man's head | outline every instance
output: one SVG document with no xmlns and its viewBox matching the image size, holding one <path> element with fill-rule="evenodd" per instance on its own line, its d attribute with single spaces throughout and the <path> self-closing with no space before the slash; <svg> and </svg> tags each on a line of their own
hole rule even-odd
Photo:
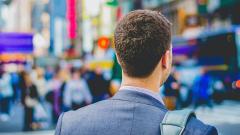
<svg viewBox="0 0 240 135">
<path fill-rule="evenodd" d="M 170 71 L 171 67 L 172 56 L 171 49 L 171 24 L 160 12 L 147 10 L 137 10 L 131 12 L 124 17 L 118 24 L 114 34 L 115 48 L 117 55 L 118 60 L 123 70 L 123 73 L 128 76 L 134 78 L 145 78 L 153 74 L 154 70 L 161 70 L 161 75 L 166 77 L 162 79 L 166 79 Z"/>
</svg>

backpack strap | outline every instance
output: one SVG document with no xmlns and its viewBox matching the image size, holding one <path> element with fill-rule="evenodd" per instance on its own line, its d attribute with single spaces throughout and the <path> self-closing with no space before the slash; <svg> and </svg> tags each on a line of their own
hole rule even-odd
<svg viewBox="0 0 240 135">
<path fill-rule="evenodd" d="M 161 133 L 161 135 L 182 135 L 185 128 L 190 117 L 196 117 L 194 112 L 190 110 L 177 110 L 175 111 L 169 111 L 166 113 L 162 122 L 160 125 Z"/>
</svg>

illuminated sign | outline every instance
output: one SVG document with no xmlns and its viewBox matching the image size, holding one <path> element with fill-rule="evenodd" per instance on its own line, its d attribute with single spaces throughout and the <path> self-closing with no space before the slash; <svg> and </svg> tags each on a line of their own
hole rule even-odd
<svg viewBox="0 0 240 135">
<path fill-rule="evenodd" d="M 103 49 L 107 49 L 110 43 L 110 42 L 109 38 L 105 37 L 102 37 L 98 39 L 98 46 Z"/>
<path fill-rule="evenodd" d="M 77 22 L 76 7 L 76 0 L 67 0 L 67 11 L 68 27 L 68 36 L 71 40 L 72 39 L 76 38 L 77 34 Z"/>
<path fill-rule="evenodd" d="M 236 87 L 239 88 L 240 88 L 240 80 L 236 81 Z"/>
<path fill-rule="evenodd" d="M 22 33 L 0 33 L 0 54 L 7 53 L 32 53 L 33 51 L 33 36 L 32 34 Z"/>
</svg>

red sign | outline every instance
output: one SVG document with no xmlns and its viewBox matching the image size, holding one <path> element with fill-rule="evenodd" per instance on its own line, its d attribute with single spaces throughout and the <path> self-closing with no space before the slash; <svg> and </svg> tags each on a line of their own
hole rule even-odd
<svg viewBox="0 0 240 135">
<path fill-rule="evenodd" d="M 240 80 L 236 81 L 236 87 L 239 88 L 240 88 Z"/>
<path fill-rule="evenodd" d="M 107 49 L 110 43 L 110 42 L 109 38 L 105 37 L 102 37 L 98 39 L 98 46 L 103 49 Z"/>
<path fill-rule="evenodd" d="M 76 38 L 77 32 L 77 22 L 76 7 L 76 0 L 67 0 L 67 12 L 68 28 L 68 35 L 70 39 L 72 39 Z"/>
</svg>

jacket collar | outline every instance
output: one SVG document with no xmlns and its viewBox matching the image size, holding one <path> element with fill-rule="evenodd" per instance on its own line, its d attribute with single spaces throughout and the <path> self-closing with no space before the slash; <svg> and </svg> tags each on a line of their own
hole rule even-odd
<svg viewBox="0 0 240 135">
<path fill-rule="evenodd" d="M 161 96 L 160 95 L 160 94 L 155 93 L 147 89 L 139 87 L 133 86 L 123 86 L 118 90 L 127 90 L 134 91 L 146 94 L 156 99 L 162 103 L 164 106 L 164 103 Z"/>
<path fill-rule="evenodd" d="M 149 95 L 139 92 L 135 91 L 127 90 L 120 90 L 111 98 L 109 99 L 112 100 L 121 100 L 133 102 L 138 103 L 145 104 L 157 107 L 163 110 L 166 110 L 167 111 L 166 107 L 158 100 Z"/>
</svg>

